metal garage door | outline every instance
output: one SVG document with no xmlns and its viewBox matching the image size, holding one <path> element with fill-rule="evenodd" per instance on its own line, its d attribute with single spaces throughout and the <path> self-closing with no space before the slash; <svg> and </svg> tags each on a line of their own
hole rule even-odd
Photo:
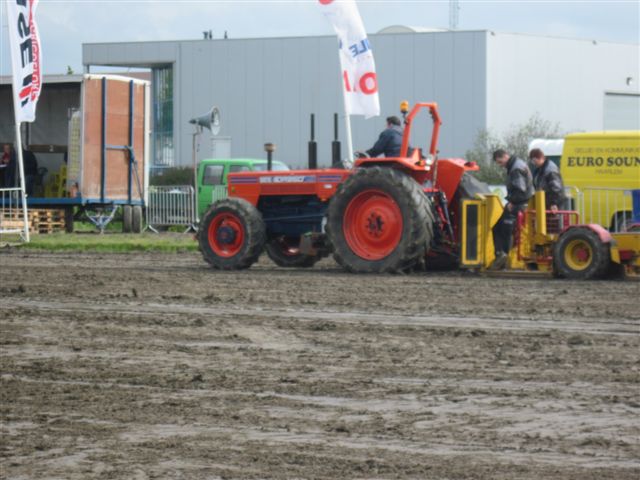
<svg viewBox="0 0 640 480">
<path fill-rule="evenodd" d="M 603 124 L 605 130 L 640 130 L 640 94 L 622 94 L 606 93 L 604 101 L 604 120 Z"/>
</svg>

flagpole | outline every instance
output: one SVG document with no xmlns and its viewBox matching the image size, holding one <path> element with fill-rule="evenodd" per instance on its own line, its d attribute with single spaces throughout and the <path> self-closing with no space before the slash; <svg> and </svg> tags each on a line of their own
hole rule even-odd
<svg viewBox="0 0 640 480">
<path fill-rule="evenodd" d="M 30 243 L 29 230 L 27 208 L 24 171 L 23 162 L 23 154 L 21 134 L 21 123 L 16 121 L 16 156 L 18 161 L 20 182 L 21 198 L 21 202 L 23 214 L 24 229 L 24 239 L 26 243 Z"/>
<path fill-rule="evenodd" d="M 342 89 L 343 93 L 343 100 L 345 112 L 345 123 L 347 147 L 347 152 L 349 165 L 353 165 L 354 160 L 354 156 L 351 127 L 350 118 L 347 107 L 347 94 L 346 90 L 343 85 Z"/>
</svg>

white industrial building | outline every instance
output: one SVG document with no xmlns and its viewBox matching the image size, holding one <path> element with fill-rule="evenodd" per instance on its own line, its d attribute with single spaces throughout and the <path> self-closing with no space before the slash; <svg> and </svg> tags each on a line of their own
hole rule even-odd
<svg viewBox="0 0 640 480">
<path fill-rule="evenodd" d="M 640 45 L 484 31 L 427 31 L 406 27 L 392 27 L 370 36 L 379 79 L 382 116 L 371 120 L 352 116 L 354 149 L 369 149 L 384 126 L 384 117 L 397 113 L 401 100 L 438 102 L 443 120 L 440 147 L 441 156 L 464 156 L 481 128 L 500 132 L 538 113 L 543 119 L 559 123 L 562 130 L 640 129 Z M 88 71 L 102 66 L 152 68 L 154 166 L 159 167 L 191 165 L 193 127 L 188 120 L 205 113 L 215 104 L 222 111 L 222 129 L 213 143 L 214 156 L 264 157 L 263 145 L 269 141 L 278 145 L 275 157 L 295 166 L 306 165 L 310 114 L 315 114 L 319 165 L 329 166 L 334 112 L 340 113 L 340 137 L 344 138 L 337 39 L 333 36 L 282 38 L 229 39 L 83 44 L 83 63 Z M 425 118 L 417 127 L 411 144 L 425 146 L 431 129 Z M 199 158 L 213 156 L 207 130 L 200 144 Z"/>
</svg>

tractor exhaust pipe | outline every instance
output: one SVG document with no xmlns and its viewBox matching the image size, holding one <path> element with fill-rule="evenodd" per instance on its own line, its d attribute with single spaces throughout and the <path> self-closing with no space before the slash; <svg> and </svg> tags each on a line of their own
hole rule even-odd
<svg viewBox="0 0 640 480">
<path fill-rule="evenodd" d="M 276 145 L 272 143 L 266 143 L 265 145 L 264 143 L 264 148 L 267 153 L 267 170 L 270 171 L 272 170 L 272 157 L 273 153 L 276 149 Z"/>
<path fill-rule="evenodd" d="M 334 139 L 331 146 L 332 156 L 332 166 L 335 168 L 342 168 L 341 153 L 341 143 L 338 139 L 338 113 L 334 113 Z"/>
<path fill-rule="evenodd" d="M 314 170 L 312 169 L 317 169 L 317 143 L 315 140 L 315 115 L 311 114 L 310 118 L 311 128 L 311 138 L 308 144 L 308 168 Z"/>
</svg>

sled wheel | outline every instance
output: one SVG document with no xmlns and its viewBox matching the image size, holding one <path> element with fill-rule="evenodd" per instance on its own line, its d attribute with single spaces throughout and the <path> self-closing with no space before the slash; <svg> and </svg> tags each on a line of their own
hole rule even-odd
<svg viewBox="0 0 640 480">
<path fill-rule="evenodd" d="M 571 228 L 562 235 L 554 248 L 554 266 L 559 276 L 571 279 L 579 279 L 584 280 L 602 277 L 607 272 L 610 263 L 609 252 L 609 245 L 602 242 L 597 234 L 588 228 Z"/>
</svg>

